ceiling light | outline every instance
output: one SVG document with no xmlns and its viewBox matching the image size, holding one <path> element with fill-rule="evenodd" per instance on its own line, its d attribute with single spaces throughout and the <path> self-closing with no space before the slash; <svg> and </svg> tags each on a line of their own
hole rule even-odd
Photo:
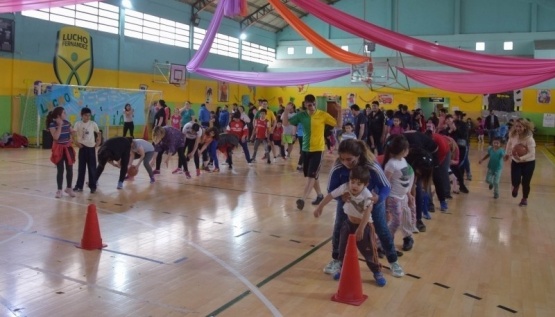
<svg viewBox="0 0 555 317">
<path fill-rule="evenodd" d="M 122 0 L 121 5 L 125 8 L 131 9 L 133 7 L 132 4 L 131 0 Z"/>
<path fill-rule="evenodd" d="M 245 40 L 247 37 L 248 36 L 244 33 L 241 33 L 239 38 L 242 40 Z"/>
<path fill-rule="evenodd" d="M 485 51 L 485 42 L 476 42 L 476 51 Z"/>
<path fill-rule="evenodd" d="M 506 41 L 503 46 L 504 48 L 504 50 L 513 50 L 513 42 L 511 41 Z"/>
</svg>

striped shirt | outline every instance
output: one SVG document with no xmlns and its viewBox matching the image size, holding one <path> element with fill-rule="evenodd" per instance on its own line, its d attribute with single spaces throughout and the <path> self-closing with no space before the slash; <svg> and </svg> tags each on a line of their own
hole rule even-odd
<svg viewBox="0 0 555 317">
<path fill-rule="evenodd" d="M 71 124 L 68 120 L 63 120 L 63 122 L 61 132 L 59 138 L 55 141 L 59 144 L 67 144 L 70 142 L 71 138 Z M 57 128 L 58 124 L 54 121 L 50 123 L 49 128 Z"/>
<path fill-rule="evenodd" d="M 289 119 L 289 123 L 293 125 L 301 125 L 304 133 L 303 139 L 302 150 L 305 152 L 319 152 L 325 150 L 325 140 L 324 135 L 325 125 L 335 126 L 337 123 L 336 119 L 332 117 L 329 113 L 320 110 L 316 110 L 311 116 L 308 112 L 300 112 Z"/>
</svg>

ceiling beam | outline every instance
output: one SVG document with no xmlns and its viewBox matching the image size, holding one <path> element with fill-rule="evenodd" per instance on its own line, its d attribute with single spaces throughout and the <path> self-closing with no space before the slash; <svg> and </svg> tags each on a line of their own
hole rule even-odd
<svg viewBox="0 0 555 317">
<path fill-rule="evenodd" d="M 194 26 L 198 26 L 199 20 L 198 14 L 205 9 L 212 3 L 216 1 L 214 0 L 198 0 L 192 4 L 191 5 L 192 10 L 191 11 L 191 16 L 190 20 Z"/>
<path fill-rule="evenodd" d="M 247 28 L 256 23 L 261 23 L 260 19 L 274 11 L 274 9 L 268 2 L 267 4 L 259 8 L 249 15 L 244 18 L 244 19 L 240 21 L 240 26 L 241 30 L 243 30 Z M 285 4 L 289 2 L 289 0 L 280 0 L 281 2 Z M 280 28 L 276 27 L 273 28 L 278 31 L 280 30 Z"/>
</svg>

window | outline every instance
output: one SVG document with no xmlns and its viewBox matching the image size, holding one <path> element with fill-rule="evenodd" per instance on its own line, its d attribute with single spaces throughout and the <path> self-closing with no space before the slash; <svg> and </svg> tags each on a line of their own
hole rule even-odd
<svg viewBox="0 0 555 317">
<path fill-rule="evenodd" d="M 270 64 L 274 62 L 276 53 L 275 49 L 256 44 L 251 42 L 243 41 L 242 44 L 242 59 L 245 60 L 259 63 L 264 64 Z"/>
<path fill-rule="evenodd" d="M 221 34 L 217 33 L 210 49 L 210 53 L 226 56 L 234 58 L 239 58 L 239 39 L 234 37 Z M 193 49 L 198 50 L 206 34 L 206 30 L 196 27 L 193 30 Z"/>
<path fill-rule="evenodd" d="M 114 34 L 119 34 L 119 7 L 101 2 L 87 2 L 87 3 L 42 9 L 38 10 L 28 10 L 21 13 L 24 16 L 70 25 L 91 29 Z"/>
<path fill-rule="evenodd" d="M 130 37 L 146 40 L 159 43 L 181 47 L 188 48 L 190 43 L 189 36 L 189 25 L 184 24 L 170 20 L 132 10 L 126 8 L 125 13 L 124 35 Z"/>
<path fill-rule="evenodd" d="M 287 54 L 290 55 L 294 55 L 295 51 L 294 47 L 288 47 L 287 50 Z"/>
<path fill-rule="evenodd" d="M 508 41 L 504 42 L 504 50 L 513 50 L 513 42 L 511 41 Z"/>
<path fill-rule="evenodd" d="M 313 47 L 306 47 L 305 52 L 308 56 L 309 55 L 313 54 Z"/>
<path fill-rule="evenodd" d="M 348 52 L 349 51 L 349 47 L 347 45 L 343 45 L 342 47 L 341 45 L 341 49 Z"/>
<path fill-rule="evenodd" d="M 476 42 L 476 51 L 485 51 L 485 42 Z"/>
</svg>

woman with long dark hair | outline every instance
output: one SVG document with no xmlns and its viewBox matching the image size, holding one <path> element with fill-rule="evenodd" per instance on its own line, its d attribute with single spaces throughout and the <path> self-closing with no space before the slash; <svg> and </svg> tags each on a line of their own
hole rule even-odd
<svg viewBox="0 0 555 317">
<path fill-rule="evenodd" d="M 381 167 L 376 161 L 374 156 L 363 141 L 352 139 L 341 141 L 338 148 L 338 157 L 330 172 L 328 187 L 328 192 L 331 192 L 343 184 L 349 181 L 349 176 L 350 170 L 356 166 L 363 166 L 369 169 L 371 176 L 370 182 L 367 188 L 377 194 L 371 214 L 374 222 L 375 229 L 384 251 L 390 264 L 393 276 L 400 277 L 404 275 L 404 271 L 397 261 L 398 256 L 387 224 L 385 210 L 385 200 L 389 195 L 390 189 L 390 185 Z M 347 217 L 343 210 L 345 201 L 338 199 L 332 239 L 332 260 L 324 267 L 324 272 L 328 274 L 334 274 L 339 268 L 341 264 L 339 260 L 339 239 L 341 226 Z"/>
<path fill-rule="evenodd" d="M 65 192 L 72 197 L 76 197 L 72 189 L 73 168 L 72 166 L 75 161 L 75 153 L 72 146 L 71 137 L 73 130 L 70 122 L 66 120 L 67 116 L 64 107 L 57 107 L 48 113 L 46 120 L 46 126 L 49 130 L 53 139 L 51 162 L 57 166 L 57 191 L 55 197 L 57 198 L 61 198 L 62 194 L 64 167 L 65 165 L 67 186 Z"/>
<path fill-rule="evenodd" d="M 131 138 L 134 138 L 134 124 L 133 120 L 134 114 L 134 110 L 129 103 L 127 103 L 124 108 L 124 120 L 123 133 L 123 137 L 126 137 L 128 130 L 130 133 Z"/>
</svg>

